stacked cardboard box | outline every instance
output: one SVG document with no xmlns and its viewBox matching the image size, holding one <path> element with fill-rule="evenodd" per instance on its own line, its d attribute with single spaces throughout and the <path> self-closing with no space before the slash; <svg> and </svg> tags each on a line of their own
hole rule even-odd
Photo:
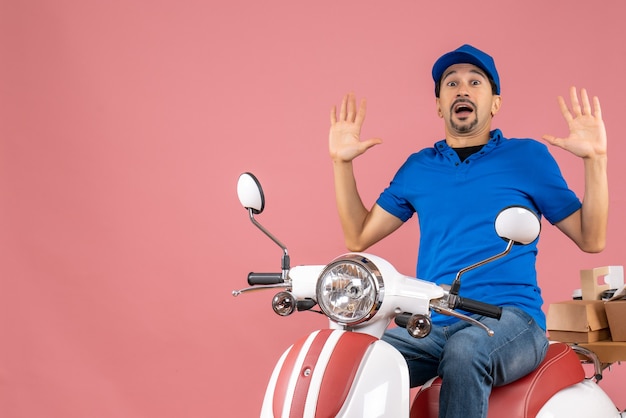
<svg viewBox="0 0 626 418">
<path fill-rule="evenodd" d="M 608 322 L 603 301 L 572 300 L 551 304 L 549 307 L 547 318 L 547 326 L 550 339 L 556 341 L 576 343 L 585 343 L 606 340 L 610 339 L 610 332 L 608 326 Z"/>
<path fill-rule="evenodd" d="M 626 300 L 622 299 L 605 301 L 601 300 L 603 293 L 610 287 L 605 284 L 600 284 L 598 279 L 610 273 L 611 267 L 601 267 L 589 270 L 581 270 L 580 274 L 582 293 L 582 300 L 572 300 L 554 303 L 549 306 L 547 318 L 547 326 L 550 339 L 572 343 L 590 343 L 600 341 L 626 341 Z M 615 297 L 619 299 L 619 290 Z"/>
<path fill-rule="evenodd" d="M 626 341 L 626 300 L 622 299 L 610 300 L 605 303 L 605 309 L 611 334 L 611 339 L 614 341 Z"/>
</svg>

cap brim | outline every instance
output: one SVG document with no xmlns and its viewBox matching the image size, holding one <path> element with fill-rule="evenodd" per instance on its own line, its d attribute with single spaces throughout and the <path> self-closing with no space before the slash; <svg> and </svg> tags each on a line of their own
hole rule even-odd
<svg viewBox="0 0 626 418">
<path fill-rule="evenodd" d="M 486 68 L 485 64 L 473 55 L 462 51 L 452 51 L 440 57 L 433 67 L 432 73 L 435 83 L 439 83 L 446 69 L 455 64 L 471 64 L 477 66 L 483 71 L 493 80 L 493 75 Z"/>
</svg>

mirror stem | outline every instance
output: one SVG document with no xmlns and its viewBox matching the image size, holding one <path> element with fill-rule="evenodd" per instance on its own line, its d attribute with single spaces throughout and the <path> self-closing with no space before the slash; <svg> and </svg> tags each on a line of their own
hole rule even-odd
<svg viewBox="0 0 626 418">
<path fill-rule="evenodd" d="M 286 246 L 260 224 L 254 217 L 254 213 L 252 208 L 248 208 L 249 216 L 252 223 L 258 228 L 275 243 L 283 250 L 283 254 L 282 258 L 281 265 L 283 276 L 283 280 L 286 280 L 288 272 L 290 268 L 290 258 Z"/>
<path fill-rule="evenodd" d="M 508 254 L 515 242 L 513 240 L 509 240 L 506 248 L 503 252 L 479 262 L 469 266 L 462 269 L 458 272 L 454 281 L 451 286 L 449 293 L 451 295 L 458 295 L 460 288 L 460 281 L 461 275 L 469 271 L 479 267 L 483 265 L 498 259 Z"/>
</svg>

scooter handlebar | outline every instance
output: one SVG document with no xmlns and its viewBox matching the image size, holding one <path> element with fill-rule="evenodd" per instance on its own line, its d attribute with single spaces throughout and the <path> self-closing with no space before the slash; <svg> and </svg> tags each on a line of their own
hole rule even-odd
<svg viewBox="0 0 626 418">
<path fill-rule="evenodd" d="M 282 273 L 260 273 L 250 272 L 248 275 L 248 284 L 252 286 L 257 285 L 266 285 L 279 284 L 284 282 L 283 278 Z"/>
<path fill-rule="evenodd" d="M 497 319 L 500 319 L 502 312 L 502 308 L 494 305 L 489 304 L 468 298 L 458 297 L 457 302 L 455 308 L 461 309 L 471 313 L 477 314 Z"/>
<path fill-rule="evenodd" d="M 394 319 L 395 324 L 399 327 L 404 328 L 406 328 L 409 320 L 412 315 L 411 313 L 404 312 L 402 313 L 397 315 Z"/>
</svg>

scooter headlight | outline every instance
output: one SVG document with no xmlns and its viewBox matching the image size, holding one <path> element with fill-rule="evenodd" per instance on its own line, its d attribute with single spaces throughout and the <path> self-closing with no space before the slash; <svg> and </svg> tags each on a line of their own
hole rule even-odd
<svg viewBox="0 0 626 418">
<path fill-rule="evenodd" d="M 316 294 L 318 303 L 322 311 L 332 320 L 343 325 L 355 325 L 368 320 L 375 315 L 382 303 L 384 292 L 384 283 L 379 270 L 369 259 L 357 254 L 348 254 L 338 258 L 327 266 L 321 273 L 317 283 Z"/>
</svg>

